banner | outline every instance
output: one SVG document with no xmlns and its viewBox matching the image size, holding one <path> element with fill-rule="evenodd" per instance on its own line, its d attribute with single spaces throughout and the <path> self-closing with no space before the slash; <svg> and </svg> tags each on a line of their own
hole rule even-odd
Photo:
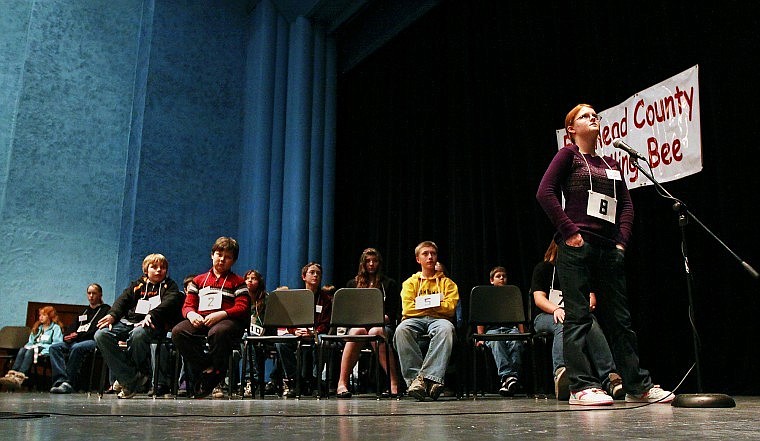
<svg viewBox="0 0 760 441">
<path fill-rule="evenodd" d="M 598 112 L 602 117 L 600 124 L 600 135 L 597 141 L 597 151 L 606 156 L 610 156 L 618 161 L 629 189 L 652 184 L 631 162 L 628 154 L 611 146 L 614 140 L 620 138 L 646 158 L 651 166 L 652 175 L 661 183 L 671 181 L 694 174 L 702 170 L 702 161 L 698 77 L 698 65 L 636 94 L 617 106 Z M 558 148 L 573 144 L 563 128 L 556 131 Z M 647 165 L 640 161 L 640 165 L 646 169 Z"/>
</svg>

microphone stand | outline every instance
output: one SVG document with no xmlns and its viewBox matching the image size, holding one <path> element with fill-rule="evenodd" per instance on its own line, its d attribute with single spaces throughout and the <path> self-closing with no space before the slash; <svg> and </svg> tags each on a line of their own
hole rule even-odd
<svg viewBox="0 0 760 441">
<path fill-rule="evenodd" d="M 749 264 L 744 261 L 723 242 L 692 213 L 683 202 L 673 196 L 646 170 L 638 163 L 638 159 L 629 154 L 630 162 L 655 185 L 661 195 L 674 201 L 673 210 L 678 214 L 678 223 L 681 233 L 681 246 L 685 269 L 689 307 L 689 317 L 691 324 L 694 350 L 697 387 L 698 394 L 678 394 L 672 402 L 672 406 L 677 407 L 700 408 L 724 408 L 735 407 L 736 403 L 730 396 L 723 394 L 703 394 L 700 363 L 700 349 L 694 314 L 694 307 L 692 291 L 692 275 L 688 260 L 686 227 L 691 219 L 722 245 L 754 278 L 758 278 L 758 273 Z"/>
</svg>

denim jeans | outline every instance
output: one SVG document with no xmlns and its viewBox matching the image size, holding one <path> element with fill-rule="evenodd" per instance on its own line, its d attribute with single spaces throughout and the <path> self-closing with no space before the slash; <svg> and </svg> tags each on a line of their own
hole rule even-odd
<svg viewBox="0 0 760 441">
<path fill-rule="evenodd" d="M 15 360 L 13 364 L 12 370 L 26 374 L 28 374 L 34 361 L 34 349 L 29 349 L 23 346 L 18 352 Z"/>
<path fill-rule="evenodd" d="M 285 378 L 293 380 L 296 379 L 297 362 L 296 355 L 298 343 L 276 343 L 275 346 Z M 302 343 L 301 354 L 302 360 L 300 377 L 306 379 L 313 378 L 320 379 L 320 370 L 318 366 L 318 356 L 316 344 L 312 343 Z"/>
<path fill-rule="evenodd" d="M 412 381 L 418 376 L 431 380 L 438 383 L 443 383 L 448 363 L 455 340 L 455 327 L 449 320 L 429 317 L 412 317 L 403 320 L 396 329 L 394 337 L 394 344 L 399 357 L 401 372 L 407 385 L 411 385 Z M 423 356 L 418 340 L 422 335 L 431 335 L 427 353 Z"/>
<path fill-rule="evenodd" d="M 64 382 L 68 382 L 72 387 L 77 387 L 77 378 L 82 364 L 86 356 L 94 352 L 96 345 L 95 340 L 86 340 L 72 343 L 64 342 L 56 343 L 50 346 L 49 353 L 52 369 L 52 382 L 54 386 L 59 385 Z"/>
<path fill-rule="evenodd" d="M 503 381 L 508 377 L 514 377 L 518 378 L 522 364 L 522 354 L 525 343 L 518 341 L 487 341 L 485 343 L 491 351 L 495 361 L 498 370 L 499 378 Z M 487 330 L 485 334 L 516 334 L 520 332 L 517 327 L 500 327 Z"/>
<path fill-rule="evenodd" d="M 648 372 L 640 368 L 637 345 L 637 338 L 631 327 L 631 319 L 627 303 L 624 261 L 624 253 L 615 247 L 597 245 L 586 242 L 580 247 L 571 247 L 561 242 L 558 249 L 557 262 L 557 271 L 563 291 L 566 315 L 564 325 L 564 353 L 571 391 L 578 391 L 593 387 L 600 387 L 600 382 L 593 374 L 591 365 L 584 352 L 594 320 L 589 305 L 588 293 L 592 290 L 597 294 L 600 306 L 596 312 L 605 328 L 612 353 L 627 393 L 640 394 L 651 388 L 652 382 Z"/>
<path fill-rule="evenodd" d="M 617 372 L 613 357 L 604 334 L 595 317 L 592 316 L 593 323 L 586 337 L 586 347 L 585 352 L 589 356 L 596 371 L 597 377 L 602 382 L 605 387 L 610 373 Z M 553 334 L 552 350 L 553 372 L 565 364 L 563 349 L 564 327 L 562 323 L 554 323 L 553 314 L 541 313 L 536 316 L 534 322 L 536 331 L 541 332 L 548 332 Z"/>
<path fill-rule="evenodd" d="M 145 327 L 136 327 L 119 322 L 115 322 L 110 329 L 106 328 L 99 329 L 95 334 L 94 339 L 102 355 L 113 375 L 121 384 L 129 389 L 135 389 L 135 383 L 141 375 L 151 378 L 151 342 L 165 332 Z M 123 351 L 118 345 L 119 341 L 127 341 L 127 352 Z M 166 379 L 159 375 L 159 383 L 167 384 Z M 162 365 L 166 367 L 168 363 L 162 360 Z"/>
</svg>

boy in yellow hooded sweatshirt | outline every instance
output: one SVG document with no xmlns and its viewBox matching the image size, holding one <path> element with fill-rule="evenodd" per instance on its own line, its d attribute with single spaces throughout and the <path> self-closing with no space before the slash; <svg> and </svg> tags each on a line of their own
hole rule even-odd
<svg viewBox="0 0 760 441">
<path fill-rule="evenodd" d="M 419 401 L 424 401 L 427 396 L 436 401 L 443 390 L 443 381 L 455 338 L 455 328 L 453 322 L 459 297 L 457 285 L 442 272 L 436 272 L 435 267 L 438 257 L 438 247 L 433 241 L 423 241 L 415 249 L 416 261 L 421 265 L 421 271 L 413 275 L 403 282 L 401 294 L 402 308 L 402 320 L 395 332 L 394 341 L 397 351 L 403 376 L 408 386 L 407 393 Z M 430 335 L 430 340 L 427 352 L 424 357 L 417 338 L 423 335 Z"/>
</svg>

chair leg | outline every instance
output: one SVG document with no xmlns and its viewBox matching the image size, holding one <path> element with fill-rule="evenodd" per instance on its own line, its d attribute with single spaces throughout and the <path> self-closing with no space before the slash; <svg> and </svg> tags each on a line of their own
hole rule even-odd
<svg viewBox="0 0 760 441">
<path fill-rule="evenodd" d="M 244 339 L 241 345 L 241 366 L 240 383 L 239 394 L 242 400 L 245 398 L 245 388 L 247 368 L 249 362 L 248 355 L 249 346 L 247 341 Z M 253 384 L 252 380 L 250 384 Z"/>
<path fill-rule="evenodd" d="M 317 380 L 318 392 L 318 398 L 325 398 L 329 399 L 329 386 L 327 387 L 327 392 L 323 397 L 322 389 L 323 391 L 322 377 L 320 369 L 322 368 L 324 361 L 324 356 L 325 346 L 329 344 L 324 341 L 318 343 L 317 348 L 318 357 L 317 358 L 318 376 Z M 329 348 L 326 375 L 326 381 L 328 386 L 331 379 L 330 376 L 332 352 L 332 347 Z"/>
<path fill-rule="evenodd" d="M 106 375 L 108 371 L 108 367 L 104 357 L 103 359 L 101 356 L 102 360 L 101 368 L 100 381 L 98 387 L 99 392 L 98 394 L 99 398 L 102 398 L 105 392 L 106 376 Z"/>
<path fill-rule="evenodd" d="M 162 342 L 158 341 L 154 344 L 156 345 L 154 355 L 154 359 L 155 361 L 153 367 L 152 377 L 153 399 L 157 398 L 158 384 L 158 373 L 160 368 L 160 364 L 161 354 L 160 355 L 161 347 L 161 343 Z"/>
</svg>

